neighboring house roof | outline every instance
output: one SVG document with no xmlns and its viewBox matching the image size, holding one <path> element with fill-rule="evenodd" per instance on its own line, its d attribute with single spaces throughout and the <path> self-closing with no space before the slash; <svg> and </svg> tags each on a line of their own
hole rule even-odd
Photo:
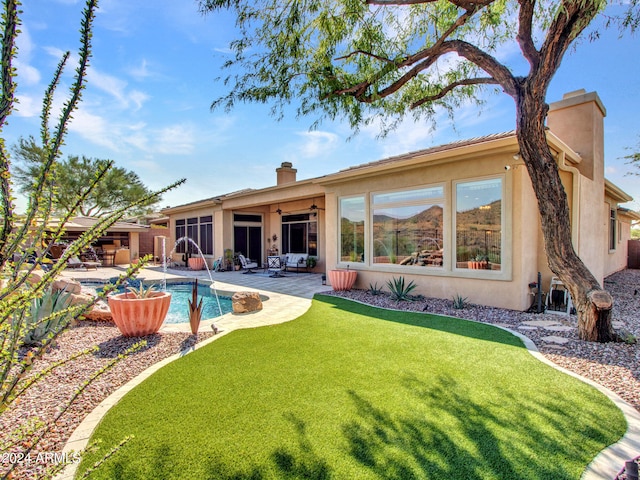
<svg viewBox="0 0 640 480">
<path fill-rule="evenodd" d="M 87 231 L 97 223 L 100 221 L 100 218 L 92 217 L 74 217 L 65 224 L 65 230 L 70 232 Z M 108 232 L 135 232 L 146 231 L 150 228 L 148 226 L 125 222 L 115 222 L 112 226 L 108 228 Z M 60 219 L 54 219 L 48 223 L 52 227 L 57 226 Z"/>
<path fill-rule="evenodd" d="M 617 207 L 618 214 L 623 215 L 631 219 L 632 220 L 632 224 L 635 225 L 640 221 L 640 213 L 634 211 L 627 208 L 621 207 Z"/>
</svg>

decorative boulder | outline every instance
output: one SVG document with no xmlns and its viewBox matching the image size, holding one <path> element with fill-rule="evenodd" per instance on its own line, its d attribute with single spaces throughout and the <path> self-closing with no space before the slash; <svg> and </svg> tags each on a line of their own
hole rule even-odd
<svg viewBox="0 0 640 480">
<path fill-rule="evenodd" d="M 82 289 L 80 283 L 74 280 L 65 278 L 58 278 L 52 283 L 51 287 L 53 291 L 58 291 L 63 290 L 68 293 L 80 294 Z"/>
<path fill-rule="evenodd" d="M 70 306 L 79 305 L 85 305 L 89 304 L 93 302 L 95 298 L 95 296 L 90 295 L 82 293 L 77 293 L 79 294 L 71 294 L 70 297 Z"/>
<path fill-rule="evenodd" d="M 232 305 L 234 313 L 248 313 L 261 310 L 263 307 L 262 302 L 258 293 L 256 292 L 248 292 L 237 292 L 233 294 L 232 299 Z"/>
<path fill-rule="evenodd" d="M 99 301 L 93 307 L 93 308 L 83 315 L 88 320 L 96 321 L 113 322 L 112 315 L 108 305 L 103 301 Z"/>
<path fill-rule="evenodd" d="M 43 276 L 45 272 L 41 270 L 33 270 L 29 275 L 27 279 L 28 282 L 32 285 L 34 285 L 41 281 Z"/>
</svg>

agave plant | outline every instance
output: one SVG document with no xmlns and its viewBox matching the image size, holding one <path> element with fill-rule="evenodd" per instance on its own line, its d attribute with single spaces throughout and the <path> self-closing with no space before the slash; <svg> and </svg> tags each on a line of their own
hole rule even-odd
<svg viewBox="0 0 640 480">
<path fill-rule="evenodd" d="M 63 291 L 53 291 L 49 288 L 42 297 L 34 299 L 29 312 L 24 318 L 25 324 L 25 328 L 24 345 L 38 345 L 50 335 L 54 335 L 65 327 L 72 321 L 73 317 L 67 310 L 71 302 L 71 294 Z"/>
<path fill-rule="evenodd" d="M 463 297 L 459 294 L 456 294 L 453 298 L 453 308 L 456 309 L 463 309 L 466 307 L 467 303 L 467 298 L 469 297 Z"/>
<path fill-rule="evenodd" d="M 138 287 L 131 286 L 127 287 L 128 292 L 135 298 L 140 299 L 151 298 L 156 291 L 156 286 L 152 284 L 145 288 L 142 282 L 140 282 Z"/>
<path fill-rule="evenodd" d="M 405 282 L 404 277 L 401 276 L 397 278 L 395 277 L 391 280 L 387 281 L 387 285 L 391 293 L 392 298 L 397 301 L 411 301 L 412 299 L 410 292 L 414 290 L 418 286 L 412 281 L 405 286 Z"/>
<path fill-rule="evenodd" d="M 375 284 L 369 284 L 369 292 L 370 294 L 375 296 L 380 295 L 383 293 L 383 287 L 378 285 L 377 281 Z"/>
</svg>

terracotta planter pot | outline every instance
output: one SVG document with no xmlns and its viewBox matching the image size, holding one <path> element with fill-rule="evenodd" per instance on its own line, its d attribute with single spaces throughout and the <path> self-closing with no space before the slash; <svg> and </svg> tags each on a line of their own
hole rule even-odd
<svg viewBox="0 0 640 480">
<path fill-rule="evenodd" d="M 195 257 L 193 258 L 189 258 L 188 261 L 189 268 L 193 270 L 200 270 L 204 269 L 204 259 L 201 257 Z"/>
<path fill-rule="evenodd" d="M 351 290 L 355 281 L 357 277 L 357 271 L 354 270 L 338 269 L 336 270 L 329 270 L 328 274 L 330 282 L 332 286 L 333 290 L 338 291 L 347 290 Z"/>
<path fill-rule="evenodd" d="M 160 328 L 165 318 L 168 311 L 171 299 L 171 293 L 165 292 L 155 292 L 151 297 L 140 299 L 129 293 L 116 294 L 108 297 L 108 301 L 113 320 L 120 331 L 124 336 L 142 336 L 156 333 Z"/>
</svg>

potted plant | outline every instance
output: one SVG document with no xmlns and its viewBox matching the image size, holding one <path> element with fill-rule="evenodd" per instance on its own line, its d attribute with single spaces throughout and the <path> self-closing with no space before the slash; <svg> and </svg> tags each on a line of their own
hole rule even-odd
<svg viewBox="0 0 640 480">
<path fill-rule="evenodd" d="M 233 270 L 234 262 L 234 253 L 232 249 L 227 248 L 224 251 L 225 268 L 228 272 Z"/>
<path fill-rule="evenodd" d="M 306 265 L 308 269 L 312 269 L 316 266 L 317 262 L 317 258 L 312 256 L 308 256 L 306 260 Z"/>
<path fill-rule="evenodd" d="M 470 260 L 469 260 L 468 264 L 468 268 L 471 269 L 487 269 L 489 268 L 489 264 L 488 257 L 485 255 L 478 255 Z"/>
<path fill-rule="evenodd" d="M 191 270 L 203 270 L 205 267 L 205 262 L 204 258 L 200 256 L 195 256 L 197 257 L 190 257 L 188 260 L 188 265 Z"/>
<path fill-rule="evenodd" d="M 114 322 L 124 336 L 142 336 L 156 333 L 160 328 L 168 311 L 171 299 L 171 293 L 156 291 L 153 285 L 145 289 L 141 281 L 139 288 L 129 287 L 127 292 L 108 296 L 108 302 Z"/>
<path fill-rule="evenodd" d="M 329 270 L 328 274 L 331 285 L 334 291 L 352 290 L 351 289 L 356 280 L 357 276 L 357 270 L 350 270 L 348 264 L 346 269 L 339 269 Z"/>
</svg>

